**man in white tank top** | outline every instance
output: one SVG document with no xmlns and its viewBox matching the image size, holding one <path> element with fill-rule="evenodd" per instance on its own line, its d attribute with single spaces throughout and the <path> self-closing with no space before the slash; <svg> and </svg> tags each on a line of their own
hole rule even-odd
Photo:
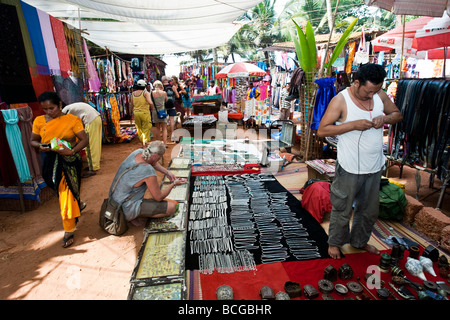
<svg viewBox="0 0 450 320">
<path fill-rule="evenodd" d="M 329 237 L 329 256 L 338 260 L 341 256 L 340 248 L 347 243 L 356 248 L 362 249 L 375 254 L 379 254 L 378 250 L 368 243 L 374 225 L 378 217 L 379 209 L 379 190 L 381 175 L 385 161 L 383 153 L 383 124 L 394 124 L 402 120 L 402 114 L 381 88 L 386 74 L 382 66 L 375 64 L 367 64 L 362 66 L 355 75 L 354 83 L 331 100 L 320 123 L 317 133 L 319 137 L 338 136 L 336 173 L 331 188 L 331 194 L 330 198 L 333 208 L 330 216 Z M 353 219 L 351 231 L 349 225 L 353 212 Z"/>
</svg>

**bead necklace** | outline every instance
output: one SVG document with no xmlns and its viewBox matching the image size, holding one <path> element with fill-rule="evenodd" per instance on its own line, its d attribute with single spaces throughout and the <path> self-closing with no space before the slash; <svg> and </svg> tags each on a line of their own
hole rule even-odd
<svg viewBox="0 0 450 320">
<path fill-rule="evenodd" d="M 372 116 L 371 112 L 373 109 L 373 100 L 372 98 L 369 102 L 369 107 L 364 106 L 361 102 L 356 96 L 353 92 L 352 87 L 348 89 L 349 90 L 354 99 L 358 104 L 358 106 L 364 110 L 369 112 L 370 119 L 372 122 Z"/>
</svg>

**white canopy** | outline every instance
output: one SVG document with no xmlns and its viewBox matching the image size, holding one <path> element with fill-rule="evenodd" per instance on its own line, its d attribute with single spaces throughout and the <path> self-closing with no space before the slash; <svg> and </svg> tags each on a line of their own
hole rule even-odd
<svg viewBox="0 0 450 320">
<path fill-rule="evenodd" d="M 213 0 L 172 0 L 168 1 L 160 0 L 156 1 L 132 0 L 22 0 L 25 2 L 69 24 L 86 32 L 82 36 L 98 45 L 119 53 L 142 54 L 161 54 L 183 52 L 213 48 L 225 43 L 237 32 L 243 24 L 233 21 L 262 0 L 229 0 L 225 1 Z"/>
</svg>

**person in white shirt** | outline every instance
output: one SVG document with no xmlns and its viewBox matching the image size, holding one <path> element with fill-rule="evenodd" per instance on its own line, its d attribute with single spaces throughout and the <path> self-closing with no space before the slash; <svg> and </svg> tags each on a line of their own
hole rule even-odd
<svg viewBox="0 0 450 320">
<path fill-rule="evenodd" d="M 207 95 L 210 96 L 220 94 L 221 92 L 220 88 L 216 85 L 214 80 L 210 80 L 209 83 L 210 85 L 207 90 Z"/>
<path fill-rule="evenodd" d="M 81 119 L 88 137 L 89 142 L 85 149 L 86 149 L 87 160 L 89 168 L 86 172 L 82 173 L 82 178 L 89 177 L 96 174 L 96 173 L 100 168 L 101 153 L 102 145 L 102 123 L 100 113 L 93 107 L 87 103 L 81 102 L 73 103 L 66 106 L 62 109 L 62 113 L 75 115 Z"/>
<path fill-rule="evenodd" d="M 321 121 L 317 133 L 319 137 L 338 136 L 337 153 L 337 159 L 334 178 L 330 189 L 331 193 L 330 198 L 332 205 L 332 211 L 330 216 L 329 237 L 328 242 L 329 246 L 328 253 L 332 258 L 337 259 L 341 257 L 340 248 L 347 243 L 356 248 L 365 250 L 371 253 L 379 254 L 378 250 L 368 243 L 374 225 L 378 217 L 379 211 L 379 190 L 382 172 L 385 162 L 383 151 L 383 124 L 394 124 L 402 120 L 402 114 L 381 88 L 387 73 L 382 66 L 375 64 L 367 64 L 362 66 L 355 75 L 354 84 L 342 91 L 331 100 Z M 349 224 L 353 212 L 353 220 L 351 230 Z"/>
</svg>

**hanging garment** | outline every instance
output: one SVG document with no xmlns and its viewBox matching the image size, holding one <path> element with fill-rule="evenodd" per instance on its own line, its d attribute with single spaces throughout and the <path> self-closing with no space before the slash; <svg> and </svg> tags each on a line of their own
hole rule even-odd
<svg viewBox="0 0 450 320">
<path fill-rule="evenodd" d="M 18 114 L 16 109 L 10 109 L 8 110 L 1 110 L 4 119 L 6 124 L 6 135 L 16 167 L 19 176 L 20 182 L 24 182 L 31 179 L 31 176 L 26 157 L 24 150 L 22 140 L 22 136 L 18 124 L 19 119 Z"/>
<path fill-rule="evenodd" d="M 124 138 L 122 136 L 120 128 L 120 122 L 119 124 L 120 118 L 120 114 L 119 112 L 117 100 L 115 95 L 109 95 L 109 96 L 108 100 L 111 111 L 111 116 L 113 127 L 114 127 L 114 131 L 116 142 L 122 142 Z"/>
<path fill-rule="evenodd" d="M 36 67 L 36 62 L 30 37 L 27 27 L 22 8 L 20 0 L 0 0 L 0 2 L 6 5 L 10 5 L 15 7 L 17 12 L 17 16 L 19 21 L 20 29 L 22 36 L 23 44 L 25 49 L 28 65 L 32 74 L 33 75 L 37 74 Z M 1 22 L 7 22 L 2 19 Z"/>
<path fill-rule="evenodd" d="M 84 102 L 83 82 L 82 79 L 70 77 L 52 76 L 53 83 L 57 93 L 65 105 L 71 104 L 77 102 Z"/>
<path fill-rule="evenodd" d="M 97 92 L 100 90 L 101 84 L 96 70 L 93 63 L 85 40 L 83 38 L 83 46 L 84 52 L 86 59 L 86 65 L 88 77 L 89 89 L 90 91 Z"/>
<path fill-rule="evenodd" d="M 66 40 L 68 51 L 71 68 L 71 71 L 76 75 L 80 74 L 80 69 L 78 64 L 77 55 L 74 32 L 73 31 L 68 25 L 64 23 L 63 25 L 64 35 Z"/>
<path fill-rule="evenodd" d="M 37 72 L 43 74 L 50 74 L 49 69 L 43 37 L 38 15 L 37 10 L 35 7 L 29 5 L 25 2 L 21 1 L 22 8 L 25 19 L 30 37 L 37 66 Z"/>
<path fill-rule="evenodd" d="M 318 79 L 314 81 L 319 86 L 316 97 L 314 109 L 313 118 L 311 125 L 311 129 L 317 130 L 319 126 L 321 120 L 326 110 L 331 99 L 336 95 L 336 91 L 334 85 L 336 78 L 332 77 L 327 77 L 329 78 L 324 78 Z"/>
<path fill-rule="evenodd" d="M 57 19 L 50 15 L 50 19 L 52 30 L 54 40 L 58 56 L 58 59 L 60 67 L 61 75 L 65 77 L 68 76 L 68 72 L 71 68 L 70 60 L 69 55 L 68 49 L 64 32 L 63 22 L 61 20 Z"/>
<path fill-rule="evenodd" d="M 50 20 L 50 16 L 46 13 L 38 9 L 37 8 L 37 12 L 43 39 L 44 46 L 47 59 L 50 74 L 60 75 L 61 72 L 58 55 L 54 39 Z"/>
<path fill-rule="evenodd" d="M 74 37 L 74 41 L 76 53 L 76 57 L 77 61 L 80 71 L 80 73 L 84 75 L 84 78 L 87 78 L 87 72 L 85 59 L 83 51 L 83 45 L 82 41 L 81 32 L 79 29 L 74 28 L 73 31 Z"/>
<path fill-rule="evenodd" d="M 351 73 L 352 72 L 352 68 L 353 62 L 355 56 L 356 42 L 350 42 L 348 45 L 348 58 L 345 72 L 347 73 Z"/>
<path fill-rule="evenodd" d="M 36 101 L 35 93 L 33 88 L 30 74 L 30 70 L 27 63 L 27 57 L 22 39 L 22 34 L 15 6 L 0 4 L 0 20 L 2 24 L 2 30 L 0 34 L 0 100 L 9 104 L 14 103 L 29 102 Z"/>
<path fill-rule="evenodd" d="M 3 186 L 7 187 L 16 185 L 19 179 L 18 175 L 7 139 L 6 134 L 6 124 L 4 121 L 3 117 L 0 117 L 0 182 Z M 4 109 L 8 106 L 4 103 L 0 103 L 0 108 Z"/>
<path fill-rule="evenodd" d="M 33 117 L 33 113 L 31 108 L 28 106 L 26 107 L 18 108 L 17 111 L 20 122 L 20 129 L 22 136 L 22 140 L 23 146 L 31 176 L 38 179 L 41 175 L 41 161 L 40 156 L 36 149 L 31 145 L 32 123 Z"/>
</svg>

